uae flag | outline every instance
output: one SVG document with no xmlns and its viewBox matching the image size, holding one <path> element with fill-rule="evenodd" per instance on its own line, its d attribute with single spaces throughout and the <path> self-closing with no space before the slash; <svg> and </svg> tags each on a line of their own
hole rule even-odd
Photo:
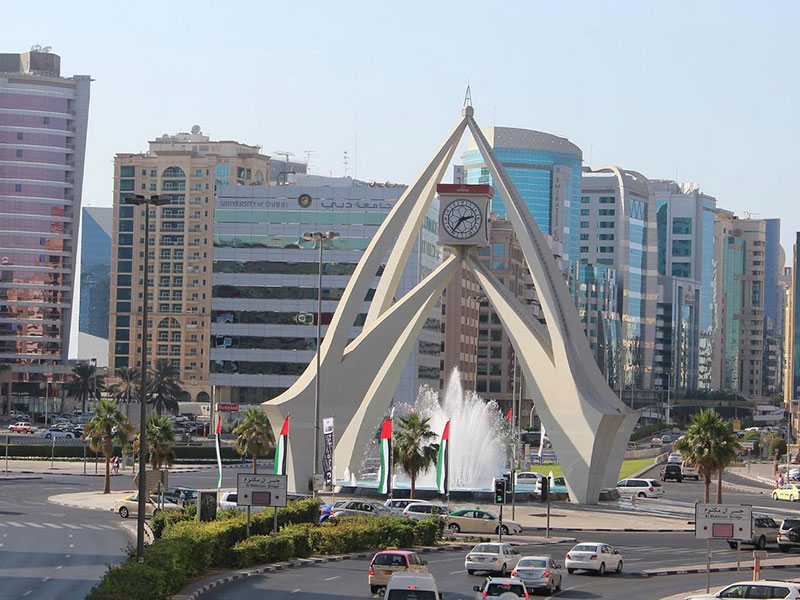
<svg viewBox="0 0 800 600">
<path fill-rule="evenodd" d="M 448 420 L 444 428 L 439 446 L 436 476 L 437 489 L 439 494 L 447 494 L 449 491 L 449 437 L 450 421 Z"/>
<path fill-rule="evenodd" d="M 285 475 L 287 471 L 287 451 L 289 427 L 289 415 L 287 415 L 283 423 L 277 442 L 274 463 L 274 474 L 279 475 Z"/>
<path fill-rule="evenodd" d="M 391 482 L 392 460 L 391 452 L 392 436 L 392 418 L 386 418 L 383 423 L 380 438 L 380 468 L 378 482 L 378 492 L 381 494 L 391 494 Z"/>
</svg>

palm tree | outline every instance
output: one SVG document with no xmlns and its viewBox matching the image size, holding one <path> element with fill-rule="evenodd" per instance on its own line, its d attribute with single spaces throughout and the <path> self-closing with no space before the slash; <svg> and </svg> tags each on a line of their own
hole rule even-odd
<svg viewBox="0 0 800 600">
<path fill-rule="evenodd" d="M 160 417 L 151 413 L 146 425 L 146 435 L 147 449 L 149 453 L 151 466 L 154 470 L 158 470 L 165 464 L 170 467 L 173 463 L 175 458 L 175 452 L 173 448 L 175 441 L 175 435 L 173 429 L 166 416 Z"/>
<path fill-rule="evenodd" d="M 239 454 L 252 456 L 253 464 L 253 474 L 257 474 L 257 460 L 259 456 L 265 456 L 274 445 L 275 440 L 270 423 L 264 411 L 258 408 L 249 408 L 246 412 L 242 421 L 232 432 L 238 436 L 234 443 L 234 448 Z"/>
<path fill-rule="evenodd" d="M 102 375 L 97 374 L 96 367 L 90 363 L 86 362 L 77 364 L 72 370 L 73 377 L 66 387 L 68 396 L 76 400 L 81 402 L 82 412 L 86 413 L 86 403 L 88 399 L 93 398 L 98 401 L 101 399 L 104 388 L 104 379 Z"/>
<path fill-rule="evenodd" d="M 177 414 L 179 406 L 178 399 L 183 389 L 179 386 L 179 372 L 168 360 L 160 360 L 156 362 L 156 367 L 152 372 L 151 379 L 148 386 L 148 392 L 151 398 L 148 402 L 154 405 L 154 406 L 159 417 L 164 410 Z"/>
<path fill-rule="evenodd" d="M 133 428 L 127 418 L 120 412 L 115 404 L 108 400 L 100 400 L 94 411 L 93 418 L 86 426 L 83 438 L 89 440 L 90 448 L 95 452 L 102 451 L 105 458 L 105 471 L 104 494 L 110 494 L 110 462 L 113 455 L 113 447 L 115 442 L 124 447 L 133 433 Z"/>
<path fill-rule="evenodd" d="M 419 473 L 429 469 L 436 459 L 439 445 L 429 442 L 438 436 L 430 429 L 429 418 L 421 416 L 419 412 L 412 412 L 398 418 L 399 427 L 393 443 L 393 457 L 394 463 L 399 465 L 410 476 L 410 498 L 414 498 L 416 479 Z"/>
<path fill-rule="evenodd" d="M 116 370 L 116 375 L 119 381 L 112 384 L 109 388 L 112 397 L 119 403 L 124 403 L 126 406 L 126 415 L 128 415 L 129 406 L 131 402 L 141 398 L 139 391 L 140 381 L 140 375 L 138 369 L 130 367 L 123 367 Z"/>
<path fill-rule="evenodd" d="M 729 423 L 725 422 L 717 413 L 709 408 L 693 415 L 691 423 L 684 437 L 676 443 L 675 449 L 681 453 L 685 459 L 693 463 L 704 480 L 704 503 L 709 503 L 711 478 L 716 469 L 718 475 L 717 503 L 722 501 L 721 485 L 724 468 L 730 464 L 736 457 L 741 447 Z"/>
</svg>

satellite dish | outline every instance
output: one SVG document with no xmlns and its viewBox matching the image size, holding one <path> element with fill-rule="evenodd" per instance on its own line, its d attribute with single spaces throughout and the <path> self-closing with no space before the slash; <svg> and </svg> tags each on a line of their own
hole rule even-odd
<svg viewBox="0 0 800 600">
<path fill-rule="evenodd" d="M 191 132 L 192 134 L 196 135 L 201 133 L 201 127 L 198 125 L 194 125 L 193 127 L 192 125 Z"/>
<path fill-rule="evenodd" d="M 51 51 L 52 49 L 52 47 L 50 46 L 46 46 L 42 48 L 42 52 L 47 53 Z"/>
<path fill-rule="evenodd" d="M 38 44 L 34 44 L 31 48 L 31 51 L 37 52 L 42 50 L 41 46 Z"/>
</svg>

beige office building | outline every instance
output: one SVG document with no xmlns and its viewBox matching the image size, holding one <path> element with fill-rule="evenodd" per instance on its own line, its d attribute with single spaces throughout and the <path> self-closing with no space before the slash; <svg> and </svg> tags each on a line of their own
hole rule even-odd
<svg viewBox="0 0 800 600">
<path fill-rule="evenodd" d="M 210 392 L 209 376 L 210 316 L 213 237 L 214 193 L 217 184 L 267 185 L 269 178 L 269 157 L 261 153 L 260 147 L 232 141 L 212 141 L 195 126 L 190 133 L 163 136 L 150 142 L 148 152 L 116 154 L 114 168 L 114 211 L 112 241 L 112 272 L 110 302 L 109 365 L 112 372 L 121 367 L 141 367 L 142 308 L 144 276 L 144 207 L 122 204 L 125 194 L 170 195 L 170 205 L 150 208 L 149 239 L 148 368 L 152 369 L 159 360 L 169 360 L 179 371 L 185 400 L 208 401 Z"/>
</svg>

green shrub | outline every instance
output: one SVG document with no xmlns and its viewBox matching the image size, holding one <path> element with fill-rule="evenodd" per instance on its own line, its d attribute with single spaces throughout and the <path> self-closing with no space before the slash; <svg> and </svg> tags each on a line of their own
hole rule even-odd
<svg viewBox="0 0 800 600">
<path fill-rule="evenodd" d="M 233 548 L 232 553 L 236 564 L 241 568 L 249 567 L 258 564 L 284 561 L 293 557 L 295 550 L 293 536 L 285 536 L 278 534 L 253 536 L 236 544 Z"/>
<path fill-rule="evenodd" d="M 156 539 L 161 538 L 165 528 L 175 523 L 196 519 L 196 505 L 188 505 L 194 508 L 194 515 L 190 514 L 188 508 L 179 510 L 167 510 L 158 512 L 150 521 L 150 526 Z"/>
<path fill-rule="evenodd" d="M 161 569 L 156 566 L 147 564 L 138 564 L 134 559 L 119 566 L 109 567 L 98 585 L 93 588 L 87 596 L 86 600 L 163 600 L 172 592 L 168 589 L 167 576 Z"/>
<path fill-rule="evenodd" d="M 278 509 L 278 528 L 281 529 L 285 526 L 302 523 L 310 523 L 315 524 L 319 522 L 320 512 L 320 500 L 313 498 L 289 501 L 287 506 Z M 266 509 L 252 515 L 251 520 L 251 533 L 257 535 L 266 535 L 273 531 L 273 509 Z"/>
<path fill-rule="evenodd" d="M 246 531 L 245 519 L 241 517 L 220 521 L 205 522 L 189 521 L 183 521 L 172 524 L 163 531 L 162 539 L 189 538 L 195 545 L 195 560 L 199 562 L 200 568 L 232 566 L 233 558 L 230 552 L 231 548 L 238 542 L 245 539 Z"/>
<path fill-rule="evenodd" d="M 413 526 L 413 545 L 428 546 L 435 545 L 442 537 L 444 529 L 444 519 L 426 519 L 414 521 Z"/>
</svg>

